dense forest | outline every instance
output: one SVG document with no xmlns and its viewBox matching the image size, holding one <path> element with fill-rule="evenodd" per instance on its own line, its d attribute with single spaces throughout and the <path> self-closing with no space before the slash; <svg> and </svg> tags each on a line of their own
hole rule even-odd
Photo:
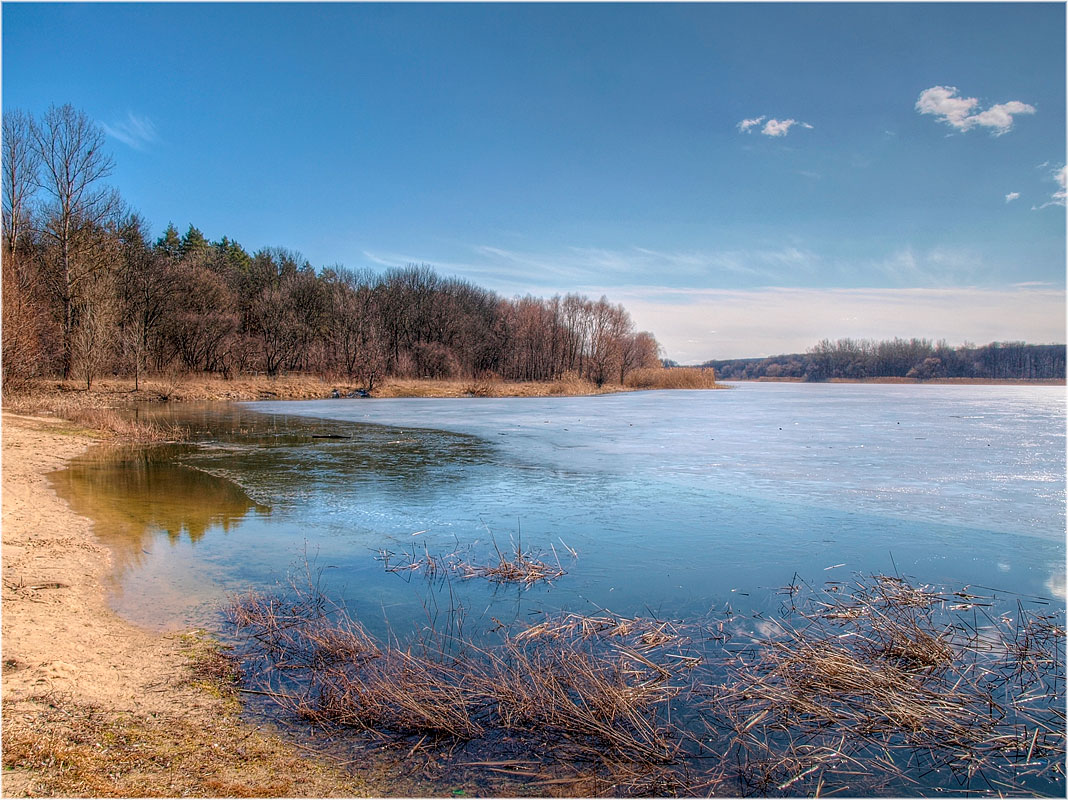
<svg viewBox="0 0 1068 800">
<path fill-rule="evenodd" d="M 708 361 L 704 366 L 714 367 L 719 378 L 727 380 L 741 380 L 765 378 L 817 381 L 832 379 L 857 379 L 887 377 L 915 378 L 925 380 L 945 378 L 1008 379 L 1065 379 L 1066 349 L 1064 345 L 1031 345 L 1020 342 L 996 342 L 980 347 L 969 345 L 950 347 L 944 341 L 934 344 L 926 339 L 861 340 L 841 339 L 834 342 L 823 340 L 805 353 L 756 358 Z"/>
<path fill-rule="evenodd" d="M 639 332 L 623 306 L 578 295 L 506 299 L 464 281 L 440 276 L 424 264 L 373 273 L 334 266 L 316 269 L 296 252 L 270 247 L 250 253 L 229 238 L 209 242 L 193 224 L 182 235 L 172 224 L 154 241 L 146 221 L 128 209 L 117 192 L 105 183 L 115 164 L 105 150 L 104 133 L 85 114 L 68 105 L 52 108 L 39 120 L 17 110 L 3 114 L 3 386 L 10 390 L 39 375 L 80 379 L 90 388 L 96 376 L 173 372 L 222 374 L 301 372 L 352 378 L 370 389 L 385 376 L 438 378 L 495 376 L 508 380 L 553 380 L 570 373 L 600 384 L 624 381 L 630 370 L 659 365 L 657 343 L 651 333 Z"/>
</svg>

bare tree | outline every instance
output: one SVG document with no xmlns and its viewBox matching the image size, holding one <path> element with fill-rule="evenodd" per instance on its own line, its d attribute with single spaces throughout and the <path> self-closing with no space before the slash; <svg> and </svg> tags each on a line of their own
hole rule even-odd
<svg viewBox="0 0 1068 800">
<path fill-rule="evenodd" d="M 98 273 L 85 283 L 83 291 L 79 294 L 76 312 L 77 324 L 73 332 L 71 343 L 72 370 L 85 381 L 86 391 L 91 390 L 93 380 L 103 369 L 111 356 L 114 344 L 115 322 L 115 306 L 113 293 L 107 283 L 105 273 Z"/>
<path fill-rule="evenodd" d="M 101 182 L 113 171 L 113 160 L 104 152 L 105 134 L 86 114 L 68 105 L 50 108 L 40 125 L 31 124 L 32 138 L 42 161 L 38 184 L 48 198 L 39 231 L 54 250 L 52 258 L 47 259 L 45 273 L 50 288 L 62 307 L 63 344 L 62 367 L 64 379 L 71 375 L 72 339 L 82 288 L 104 264 L 95 260 L 91 239 L 93 231 L 106 226 L 118 212 L 118 194 Z"/>
<path fill-rule="evenodd" d="M 139 379 L 152 343 L 159 339 L 160 327 L 165 315 L 173 286 L 173 272 L 170 259 L 148 244 L 147 223 L 135 213 L 126 218 L 118 228 L 120 263 L 117 279 L 117 297 L 120 309 L 118 324 L 123 368 L 133 374 L 135 391 L 139 389 Z"/>
<path fill-rule="evenodd" d="M 3 148 L 3 221 L 4 257 L 14 264 L 21 238 L 30 227 L 30 203 L 37 188 L 40 163 L 40 155 L 34 144 L 32 119 L 22 111 L 15 110 L 4 114 L 2 124 Z"/>
<path fill-rule="evenodd" d="M 620 348 L 619 371 L 619 381 L 621 386 L 625 384 L 627 374 L 636 369 L 655 367 L 659 365 L 659 347 L 652 333 L 646 332 L 639 332 L 623 336 Z"/>
<path fill-rule="evenodd" d="M 32 137 L 32 119 L 23 112 L 16 110 L 4 114 L 2 124 L 3 152 L 3 186 L 2 319 L 3 341 L 2 353 L 4 387 L 13 390 L 23 379 L 33 377 L 42 362 L 41 341 L 42 310 L 37 302 L 31 260 L 24 255 L 31 243 L 26 235 L 32 231 L 30 202 L 37 187 L 37 175 L 40 159 Z"/>
</svg>

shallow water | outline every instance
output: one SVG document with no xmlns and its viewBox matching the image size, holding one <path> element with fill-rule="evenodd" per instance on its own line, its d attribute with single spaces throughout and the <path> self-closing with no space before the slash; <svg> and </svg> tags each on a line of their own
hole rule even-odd
<svg viewBox="0 0 1068 800">
<path fill-rule="evenodd" d="M 470 630 L 560 609 L 683 617 L 715 610 L 763 611 L 779 603 L 778 589 L 798 577 L 813 583 L 864 573 L 905 573 L 924 583 L 983 587 L 1048 598 L 1063 608 L 1065 546 L 1065 390 L 1059 387 L 742 384 L 729 391 L 638 393 L 579 398 L 356 400 L 277 402 L 160 411 L 195 429 L 197 444 L 132 451 L 94 451 L 54 477 L 58 492 L 98 521 L 97 529 L 117 554 L 112 603 L 123 616 L 151 628 L 176 628 L 196 624 L 219 630 L 218 607 L 232 591 L 274 585 L 306 564 L 377 634 L 402 631 L 455 608 L 463 607 Z M 492 563 L 495 550 L 517 545 L 568 571 L 557 582 L 526 588 L 455 579 L 432 581 L 386 572 L 377 551 L 459 554 L 471 563 Z"/>
</svg>

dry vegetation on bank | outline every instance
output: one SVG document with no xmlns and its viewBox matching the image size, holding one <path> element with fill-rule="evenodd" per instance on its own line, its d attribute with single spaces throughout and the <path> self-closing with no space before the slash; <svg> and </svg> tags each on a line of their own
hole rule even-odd
<svg viewBox="0 0 1068 800">
<path fill-rule="evenodd" d="M 269 400 L 306 400 L 356 396 L 361 389 L 360 384 L 310 375 L 216 377 L 179 375 L 141 378 L 135 391 L 132 378 L 99 379 L 88 392 L 81 381 L 39 380 L 27 381 L 16 391 L 4 391 L 3 406 L 6 411 L 25 414 L 46 414 L 84 423 L 86 428 L 101 427 L 107 430 L 118 423 L 105 417 L 102 412 L 141 403 L 227 402 Z M 639 390 L 724 388 L 715 379 L 714 370 L 698 368 L 652 368 L 635 370 L 628 374 L 625 385 L 607 383 L 601 386 L 572 374 L 555 381 L 507 381 L 492 377 L 457 380 L 415 379 L 385 379 L 370 395 L 376 398 L 423 397 L 432 398 L 471 397 L 526 397 L 581 396 Z"/>
<path fill-rule="evenodd" d="M 158 422 L 134 419 L 117 410 L 119 406 L 106 394 L 55 391 L 51 389 L 3 396 L 3 408 L 4 412 L 29 416 L 55 417 L 73 423 L 70 431 L 99 438 L 135 443 L 140 442 L 182 441 L 189 433 L 180 426 L 163 424 Z"/>
</svg>

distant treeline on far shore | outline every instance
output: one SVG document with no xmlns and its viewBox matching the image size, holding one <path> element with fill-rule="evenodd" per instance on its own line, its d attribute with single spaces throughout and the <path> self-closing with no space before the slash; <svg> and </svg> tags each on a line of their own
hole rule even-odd
<svg viewBox="0 0 1068 800">
<path fill-rule="evenodd" d="M 925 380 L 952 378 L 1005 380 L 1035 380 L 1064 379 L 1066 368 L 1066 347 L 1062 344 L 1035 345 L 1022 342 L 996 342 L 981 346 L 967 344 L 951 348 L 943 341 L 934 344 L 928 339 L 896 339 L 883 341 L 842 339 L 833 342 L 825 339 L 803 354 L 792 354 L 767 357 L 708 361 L 701 366 L 714 368 L 721 380 L 798 379 L 806 381 L 821 381 L 833 379 L 910 378 Z"/>
</svg>

